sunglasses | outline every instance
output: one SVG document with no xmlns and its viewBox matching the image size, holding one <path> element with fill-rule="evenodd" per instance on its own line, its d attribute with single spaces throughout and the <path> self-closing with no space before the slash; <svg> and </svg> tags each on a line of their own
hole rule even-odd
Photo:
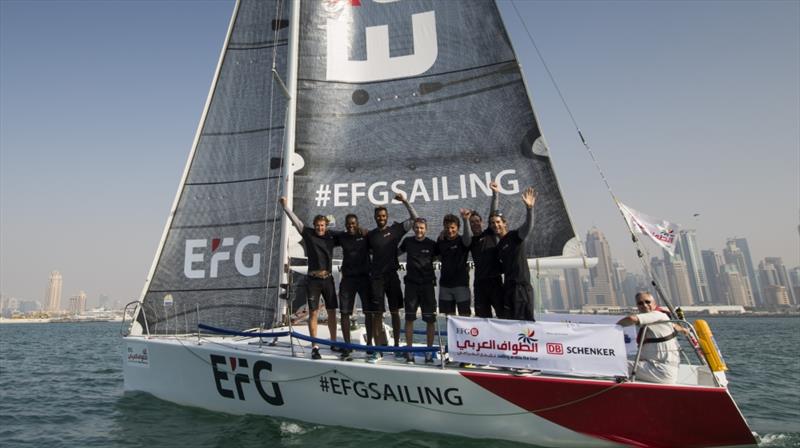
<svg viewBox="0 0 800 448">
<path fill-rule="evenodd" d="M 640 306 L 647 304 L 651 304 L 653 302 L 651 301 L 639 301 L 638 300 L 637 305 Z"/>
<path fill-rule="evenodd" d="M 492 217 L 503 217 L 504 215 L 502 211 L 495 211 L 490 215 L 490 219 Z"/>
<path fill-rule="evenodd" d="M 425 218 L 416 218 L 414 222 L 417 223 L 421 223 L 425 224 L 427 222 Z"/>
</svg>

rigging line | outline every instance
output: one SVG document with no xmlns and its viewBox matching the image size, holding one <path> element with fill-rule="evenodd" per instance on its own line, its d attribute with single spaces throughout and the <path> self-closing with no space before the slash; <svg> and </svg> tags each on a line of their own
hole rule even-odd
<svg viewBox="0 0 800 448">
<path fill-rule="evenodd" d="M 583 134 L 564 96 L 547 64 L 532 35 L 518 9 L 515 0 L 510 0 L 511 4 L 539 58 L 545 70 L 574 126 L 583 145 L 587 151 L 593 163 L 608 191 L 621 217 L 625 223 L 626 228 L 630 234 L 645 274 L 651 278 L 651 282 L 670 310 L 675 314 L 675 308 L 671 302 L 658 285 L 656 279 L 651 273 L 641 255 L 643 247 L 631 228 L 628 224 L 624 214 L 620 206 L 620 202 L 617 198 L 598 160 Z"/>
<path fill-rule="evenodd" d="M 278 46 L 273 46 L 272 57 L 272 65 L 270 73 L 269 115 L 269 124 L 272 128 L 274 115 L 274 93 L 275 77 L 271 73 L 276 73 L 277 63 Z M 267 237 L 267 226 L 264 227 L 264 239 L 270 241 L 270 246 L 265 264 L 267 268 L 266 282 L 269 286 L 272 276 L 272 269 L 274 253 L 274 244 L 276 222 L 282 221 L 278 219 L 271 224 L 271 234 L 269 240 Z M 269 295 L 268 290 L 265 290 L 262 313 L 261 326 L 265 327 L 269 305 Z M 283 10 L 283 0 L 277 0 L 275 3 L 275 13 L 274 20 L 280 20 Z M 271 127 L 268 134 L 267 157 L 268 162 L 272 159 L 272 129 Z M 273 41 L 277 41 L 281 28 L 274 25 L 273 36 Z M 282 138 L 282 142 L 285 141 L 285 111 Z M 269 217 L 269 203 L 265 204 L 265 214 Z M 277 208 L 275 203 L 272 210 L 272 216 L 276 216 Z M 279 165 L 279 172 L 282 172 L 283 160 L 282 156 Z M 275 302 L 276 306 L 280 290 L 276 290 L 275 295 L 276 298 Z M 269 193 L 270 189 L 268 184 L 267 188 L 266 201 L 270 197 Z M 275 318 L 276 308 L 273 311 L 273 322 Z"/>
</svg>

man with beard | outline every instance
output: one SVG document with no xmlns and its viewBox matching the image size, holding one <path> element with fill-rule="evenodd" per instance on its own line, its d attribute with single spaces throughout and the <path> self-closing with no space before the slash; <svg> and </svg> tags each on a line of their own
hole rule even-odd
<svg viewBox="0 0 800 448">
<path fill-rule="evenodd" d="M 367 237 L 372 257 L 370 269 L 370 276 L 372 295 L 371 312 L 367 314 L 367 319 L 372 319 L 373 331 L 373 337 L 376 342 L 383 339 L 378 336 L 383 334 L 382 317 L 384 310 L 384 298 L 386 296 L 391 316 L 395 347 L 399 347 L 400 343 L 401 320 L 398 311 L 403 308 L 403 297 L 398 272 L 399 267 L 398 256 L 398 246 L 404 234 L 410 230 L 418 214 L 408 202 L 403 194 L 397 193 L 395 200 L 402 202 L 409 212 L 409 218 L 405 221 L 388 225 L 389 214 L 386 207 L 380 206 L 375 208 L 374 216 L 376 227 L 368 233 Z M 379 355 L 371 352 L 368 356 L 368 362 L 377 362 Z M 395 357 L 403 358 L 403 352 L 396 352 Z"/>
<path fill-rule="evenodd" d="M 522 200 L 526 207 L 527 211 L 525 223 L 519 229 L 508 231 L 508 224 L 504 215 L 496 210 L 490 217 L 490 225 L 498 239 L 497 248 L 498 259 L 504 276 L 503 296 L 504 300 L 504 317 L 509 319 L 522 320 L 534 320 L 533 309 L 534 300 L 528 264 L 524 249 L 524 243 L 533 228 L 533 209 L 536 199 L 536 191 L 530 186 L 522 193 Z"/>
</svg>

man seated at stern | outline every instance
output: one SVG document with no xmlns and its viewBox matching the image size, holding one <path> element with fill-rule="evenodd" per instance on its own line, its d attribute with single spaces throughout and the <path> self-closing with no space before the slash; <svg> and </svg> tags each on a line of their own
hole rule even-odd
<svg viewBox="0 0 800 448">
<path fill-rule="evenodd" d="M 669 322 L 670 316 L 666 310 L 659 309 L 653 296 L 648 292 L 638 292 L 635 297 L 639 313 L 629 315 L 619 320 L 617 324 L 622 326 L 637 325 L 641 326 L 637 334 L 637 343 L 644 337 L 639 362 L 637 366 L 635 379 L 655 383 L 675 383 L 677 379 L 678 367 L 680 359 L 676 328 Z M 634 361 L 629 361 L 629 372 L 634 368 Z"/>
</svg>

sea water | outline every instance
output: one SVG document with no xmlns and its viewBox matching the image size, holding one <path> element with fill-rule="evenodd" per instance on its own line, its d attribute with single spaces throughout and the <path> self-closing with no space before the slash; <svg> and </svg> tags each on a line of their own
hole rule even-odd
<svg viewBox="0 0 800 448">
<path fill-rule="evenodd" d="M 530 446 L 510 442 L 473 440 L 453 436 L 413 432 L 390 434 L 258 416 L 235 416 L 180 406 L 140 393 L 123 393 L 122 348 L 119 323 L 94 323 L 72 324 L 53 323 L 49 324 L 0 324 L 0 447 L 246 447 L 250 446 L 281 447 L 315 446 L 403 448 L 416 447 L 517 447 Z M 751 426 L 762 437 L 762 447 L 800 447 L 800 317 L 707 318 L 728 366 L 731 392 Z M 686 418 L 703 418 L 688 414 Z"/>
</svg>

